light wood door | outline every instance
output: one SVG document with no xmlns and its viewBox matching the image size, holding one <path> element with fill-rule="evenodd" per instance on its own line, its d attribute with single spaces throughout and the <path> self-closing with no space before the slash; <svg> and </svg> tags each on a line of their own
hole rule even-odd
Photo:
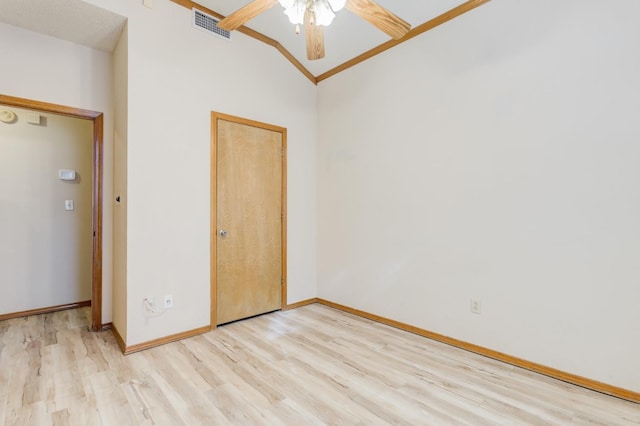
<svg viewBox="0 0 640 426">
<path fill-rule="evenodd" d="M 228 117 L 215 116 L 216 196 L 216 233 L 213 237 L 216 243 L 215 278 L 216 306 L 213 324 L 221 324 L 280 309 L 282 305 L 284 277 L 283 268 L 283 225 L 284 221 L 283 194 L 284 133 L 282 129 L 250 121 Z"/>
</svg>

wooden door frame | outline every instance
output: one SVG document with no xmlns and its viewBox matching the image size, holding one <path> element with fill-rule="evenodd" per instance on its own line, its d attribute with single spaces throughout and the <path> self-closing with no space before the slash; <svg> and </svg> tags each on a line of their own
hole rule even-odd
<svg viewBox="0 0 640 426">
<path fill-rule="evenodd" d="M 55 104 L 4 95 L 0 94 L 0 104 L 26 109 L 36 110 L 80 119 L 91 120 L 93 124 L 93 150 L 92 173 L 92 213 L 93 235 L 92 258 L 92 285 L 91 308 L 91 331 L 98 331 L 103 329 L 102 318 L 102 249 L 103 185 L 103 113 L 95 111 L 81 109 Z"/>
<path fill-rule="evenodd" d="M 282 170 L 281 203 L 282 224 L 281 229 L 281 266 L 282 270 L 281 301 L 281 309 L 284 310 L 287 306 L 287 205 L 286 201 L 287 189 L 287 128 L 217 112 L 211 111 L 211 192 L 210 255 L 210 272 L 211 276 L 210 289 L 210 328 L 214 330 L 217 326 L 217 142 L 218 118 L 226 121 L 250 126 L 281 133 L 282 137 Z"/>
</svg>

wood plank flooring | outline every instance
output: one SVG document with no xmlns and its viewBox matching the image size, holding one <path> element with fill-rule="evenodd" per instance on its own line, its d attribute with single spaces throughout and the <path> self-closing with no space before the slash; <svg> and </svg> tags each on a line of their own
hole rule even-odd
<svg viewBox="0 0 640 426">
<path fill-rule="evenodd" d="M 223 326 L 212 332 L 123 357 L 111 332 L 92 333 L 88 331 L 90 311 L 84 308 L 0 322 L 0 425 L 315 425 L 365 425 L 388 424 L 427 425 L 640 425 L 640 406 L 539 375 L 319 305 L 312 305 L 285 312 L 278 312 Z"/>
</svg>

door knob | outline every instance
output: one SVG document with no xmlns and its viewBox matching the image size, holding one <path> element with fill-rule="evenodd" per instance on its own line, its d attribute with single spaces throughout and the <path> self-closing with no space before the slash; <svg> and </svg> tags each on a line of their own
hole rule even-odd
<svg viewBox="0 0 640 426">
<path fill-rule="evenodd" d="M 226 230 L 222 229 L 220 229 L 219 234 L 222 238 L 225 238 L 227 235 L 228 234 Z"/>
</svg>

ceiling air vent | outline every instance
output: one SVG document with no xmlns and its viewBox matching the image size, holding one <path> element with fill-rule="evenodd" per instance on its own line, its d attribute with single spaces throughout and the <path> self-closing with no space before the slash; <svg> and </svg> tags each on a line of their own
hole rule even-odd
<svg viewBox="0 0 640 426">
<path fill-rule="evenodd" d="M 197 28 L 212 34 L 216 35 L 230 41 L 231 37 L 230 32 L 222 29 L 217 26 L 219 19 L 213 17 L 199 10 L 194 8 L 193 11 L 193 26 Z"/>
</svg>

